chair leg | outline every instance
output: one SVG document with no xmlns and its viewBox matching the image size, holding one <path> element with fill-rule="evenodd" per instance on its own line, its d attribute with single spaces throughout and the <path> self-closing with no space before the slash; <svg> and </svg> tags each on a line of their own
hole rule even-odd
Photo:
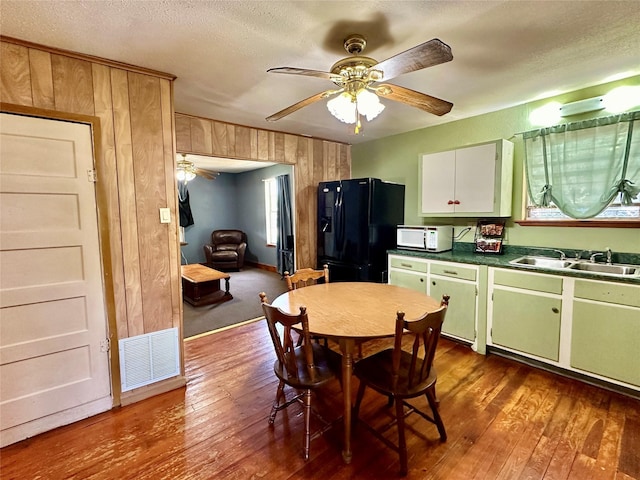
<svg viewBox="0 0 640 480">
<path fill-rule="evenodd" d="M 400 473 L 403 477 L 407 474 L 408 470 L 407 450 L 406 446 L 405 433 L 404 410 L 403 402 L 400 400 L 396 400 L 396 414 L 398 434 L 398 449 L 400 457 Z"/>
<path fill-rule="evenodd" d="M 435 397 L 435 389 L 429 389 L 426 393 L 427 399 L 432 411 L 434 420 L 436 425 L 439 432 L 441 441 L 443 442 L 447 440 L 447 436 L 445 428 L 441 417 L 439 413 L 439 403 Z"/>
<path fill-rule="evenodd" d="M 275 399 L 270 413 L 269 420 L 269 425 L 273 425 L 280 404 L 280 400 L 284 394 L 284 381 L 280 380 L 277 390 Z"/>
<path fill-rule="evenodd" d="M 366 387 L 366 384 L 361 380 L 359 384 L 359 387 L 357 392 L 356 401 L 352 411 L 352 422 L 354 426 L 356 425 L 358 418 L 361 402 L 363 398 Z"/>
<path fill-rule="evenodd" d="M 304 425 L 305 423 L 304 432 L 304 459 L 308 461 L 309 457 L 311 436 L 310 429 L 311 403 L 311 390 L 307 389 L 304 394 Z"/>
</svg>

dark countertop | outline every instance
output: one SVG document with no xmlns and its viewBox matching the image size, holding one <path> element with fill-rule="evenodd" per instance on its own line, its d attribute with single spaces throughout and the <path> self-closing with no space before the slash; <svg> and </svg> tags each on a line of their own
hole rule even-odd
<svg viewBox="0 0 640 480">
<path fill-rule="evenodd" d="M 475 245 L 470 243 L 456 243 L 452 251 L 434 253 L 400 249 L 387 250 L 387 253 L 406 256 L 476 265 L 481 265 L 525 271 L 588 279 L 640 285 L 640 277 L 603 275 L 568 269 L 560 270 L 529 266 L 516 266 L 509 263 L 511 261 L 525 255 L 530 255 L 554 258 L 559 258 L 558 253 L 554 252 L 552 248 L 505 246 L 503 254 L 486 254 L 473 252 Z M 613 258 L 613 263 L 640 265 L 640 254 L 614 253 Z M 579 251 L 560 249 L 565 252 L 568 259 L 574 258 Z"/>
</svg>

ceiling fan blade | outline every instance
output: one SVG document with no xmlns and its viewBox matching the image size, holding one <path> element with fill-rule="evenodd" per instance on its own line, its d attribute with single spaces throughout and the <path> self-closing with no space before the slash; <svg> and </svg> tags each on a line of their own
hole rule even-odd
<svg viewBox="0 0 640 480">
<path fill-rule="evenodd" d="M 199 168 L 196 168 L 196 174 L 208 180 L 215 180 L 219 174 L 218 172 L 213 172 Z"/>
<path fill-rule="evenodd" d="M 401 102 L 439 116 L 446 114 L 452 109 L 453 104 L 447 101 L 431 96 L 400 86 L 389 84 L 383 84 L 376 87 L 371 87 L 374 92 L 383 98 L 388 98 L 395 101 Z"/>
<path fill-rule="evenodd" d="M 339 89 L 337 90 L 329 90 L 319 93 L 292 105 L 266 118 L 267 121 L 276 121 L 304 107 L 335 94 L 343 91 L 345 89 Z"/>
<path fill-rule="evenodd" d="M 379 70 L 383 72 L 383 80 L 388 80 L 402 74 L 426 68 L 432 66 L 451 61 L 453 57 L 450 47 L 438 39 L 433 39 L 422 44 L 405 51 L 387 59 L 370 68 L 373 70 Z"/>
<path fill-rule="evenodd" d="M 344 80 L 342 76 L 327 72 L 322 71 L 305 69 L 293 67 L 279 67 L 277 68 L 272 68 L 267 70 L 268 73 L 276 73 L 298 75 L 314 77 L 322 78 L 330 80 Z"/>
</svg>

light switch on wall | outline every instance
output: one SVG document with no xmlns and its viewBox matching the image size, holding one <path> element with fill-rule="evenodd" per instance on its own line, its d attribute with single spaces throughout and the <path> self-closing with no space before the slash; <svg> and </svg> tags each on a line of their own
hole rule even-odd
<svg viewBox="0 0 640 480">
<path fill-rule="evenodd" d="M 168 208 L 160 208 L 160 223 L 169 223 L 171 222 L 170 209 Z"/>
</svg>

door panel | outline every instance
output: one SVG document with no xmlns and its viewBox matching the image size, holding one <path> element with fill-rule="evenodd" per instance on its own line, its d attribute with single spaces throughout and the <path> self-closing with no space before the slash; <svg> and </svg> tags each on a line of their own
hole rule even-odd
<svg viewBox="0 0 640 480">
<path fill-rule="evenodd" d="M 475 341 L 476 293 L 476 284 L 459 282 L 431 276 L 431 283 L 429 293 L 432 298 L 441 299 L 443 295 L 450 295 L 450 301 L 442 328 L 442 332 L 460 337 L 471 341 Z"/>
<path fill-rule="evenodd" d="M 455 195 L 460 204 L 456 205 L 455 213 L 474 212 L 492 212 L 494 204 L 496 157 L 496 143 L 487 144 L 456 150 L 456 180 Z"/>
<path fill-rule="evenodd" d="M 454 204 L 449 202 L 455 200 L 456 151 L 448 151 L 432 154 L 422 156 L 421 201 L 421 212 L 430 213 L 454 213 Z"/>
<path fill-rule="evenodd" d="M 14 115 L 2 114 L 0 148 L 2 159 L 0 166 L 0 295 L 0 371 L 2 414 L 0 421 L 3 446 L 47 430 L 111 408 L 112 404 L 108 354 L 106 345 L 107 332 L 95 198 L 95 186 L 86 171 L 93 169 L 92 136 L 88 125 Z"/>
<path fill-rule="evenodd" d="M 557 361 L 559 357 L 560 325 L 562 302 L 559 298 L 495 289 L 493 295 L 492 342 L 496 344 L 552 360 Z"/>
</svg>

